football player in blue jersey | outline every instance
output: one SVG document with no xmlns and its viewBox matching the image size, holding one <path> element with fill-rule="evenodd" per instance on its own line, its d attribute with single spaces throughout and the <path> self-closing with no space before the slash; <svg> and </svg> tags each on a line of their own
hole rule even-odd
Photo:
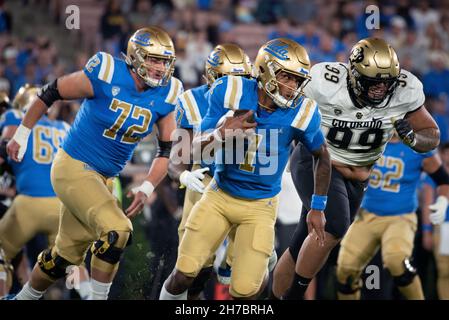
<svg viewBox="0 0 449 320">
<path fill-rule="evenodd" d="M 303 96 L 302 91 L 309 79 L 310 64 L 308 55 L 304 48 L 294 41 L 282 38 L 269 41 L 260 48 L 255 63 L 256 79 L 232 76 L 225 76 L 215 81 L 208 93 L 209 109 L 199 128 L 200 135 L 195 137 L 193 143 L 194 158 L 198 151 L 214 147 L 215 167 L 214 178 L 207 187 L 200 201 L 196 203 L 186 223 L 186 230 L 180 244 L 175 270 L 165 282 L 159 299 L 181 300 L 187 298 L 187 290 L 209 257 L 213 254 L 232 228 L 236 228 L 230 289 L 231 296 L 236 299 L 256 298 L 267 275 L 267 268 L 274 244 L 274 229 L 282 174 L 288 161 L 290 144 L 295 139 L 301 140 L 316 157 L 315 176 L 315 192 L 309 217 L 310 226 L 321 244 L 323 240 L 325 219 L 323 213 L 330 176 L 330 160 L 320 127 L 320 115 L 316 102 Z M 241 113 L 243 110 L 251 110 L 235 116 L 225 116 L 229 110 Z M 239 148 L 239 139 L 245 148 Z M 229 147 L 236 142 L 235 147 Z"/>
<path fill-rule="evenodd" d="M 59 213 L 61 203 L 54 193 L 50 180 L 50 171 L 53 158 L 69 128 L 68 124 L 62 121 L 54 120 L 44 115 L 37 123 L 33 129 L 29 143 L 30 147 L 25 154 L 22 162 L 8 161 L 16 180 L 17 195 L 5 215 L 0 221 L 0 249 L 3 253 L 2 262 L 0 262 L 0 273 L 6 272 L 0 279 L 0 296 L 8 294 L 12 282 L 11 269 L 4 266 L 12 266 L 11 262 L 22 249 L 24 245 L 39 233 L 46 235 L 50 246 L 54 245 L 59 223 Z M 25 85 L 17 93 L 12 103 L 13 107 L 2 116 L 2 144 L 12 138 L 23 117 L 25 111 L 35 97 L 38 91 L 37 87 Z M 82 281 L 78 291 L 83 299 L 88 299 L 91 293 L 89 281 Z M 7 161 L 5 154 L 1 154 L 1 161 Z M 84 269 L 82 275 L 86 274 Z"/>
<path fill-rule="evenodd" d="M 39 299 L 47 288 L 57 279 L 65 276 L 67 265 L 78 265 L 82 262 L 89 247 L 92 253 L 91 270 L 93 299 L 106 299 L 125 247 L 130 243 L 132 230 L 131 218 L 141 212 L 145 201 L 157 185 L 166 176 L 171 145 L 171 135 L 175 128 L 174 110 L 177 98 L 182 90 L 182 83 L 172 76 L 174 70 L 175 50 L 170 36 L 163 30 L 157 27 L 149 27 L 138 30 L 130 37 L 124 62 L 104 52 L 96 53 L 87 63 L 84 69 L 55 80 L 44 87 L 24 117 L 13 138 L 8 144 L 7 151 L 12 159 L 21 162 L 31 130 L 37 121 L 56 100 L 85 98 L 70 130 L 52 165 L 51 179 L 55 192 L 63 204 L 61 212 L 60 226 L 54 247 L 41 253 L 30 280 L 18 294 L 16 299 Z M 124 213 L 107 187 L 108 178 L 117 176 L 131 157 L 138 142 L 151 132 L 154 124 L 158 127 L 159 149 L 143 185 L 133 189 L 129 195 L 135 197 Z"/>
<path fill-rule="evenodd" d="M 396 285 L 405 298 L 416 300 L 424 299 L 420 279 L 410 261 L 412 253 L 415 234 L 417 227 L 417 217 L 415 212 L 418 206 L 418 197 L 417 193 L 421 172 L 426 172 L 438 186 L 439 199 L 430 217 L 431 221 L 442 223 L 437 219 L 446 213 L 449 194 L 449 176 L 443 166 L 440 158 L 436 152 L 418 153 L 411 149 L 400 140 L 398 136 L 394 136 L 387 146 L 383 155 L 376 163 L 371 173 L 368 187 L 355 220 L 342 240 L 337 263 L 338 299 L 359 299 L 361 284 L 360 276 L 365 267 L 381 247 L 384 266 L 388 269 L 392 276 Z"/>
<path fill-rule="evenodd" d="M 206 165 L 203 163 L 193 164 L 191 171 L 188 166 L 192 163 L 191 158 L 191 145 L 194 133 L 207 113 L 208 106 L 208 102 L 205 94 L 213 83 L 219 78 L 226 75 L 241 76 L 251 78 L 251 63 L 249 58 L 241 48 L 234 44 L 222 44 L 215 47 L 209 56 L 205 64 L 205 74 L 206 84 L 186 91 L 180 95 L 178 100 L 177 115 L 178 130 L 176 136 L 181 138 L 173 144 L 168 173 L 172 179 L 177 180 L 187 188 L 184 201 L 182 218 L 178 230 L 179 240 L 180 242 L 185 231 L 185 224 L 193 206 L 199 201 L 205 188 L 212 179 L 214 172 L 214 168 L 213 164 Z M 215 255 L 212 255 L 205 264 L 203 268 L 199 273 L 188 293 L 188 299 L 197 299 L 204 288 L 207 281 L 212 273 Z"/>
<path fill-rule="evenodd" d="M 437 188 L 441 183 L 436 183 L 431 175 L 427 175 L 422 178 L 421 197 L 422 224 L 423 242 L 423 247 L 429 251 L 433 249 L 437 270 L 437 284 L 438 298 L 441 300 L 449 300 L 449 250 L 447 244 L 449 244 L 449 210 L 444 210 L 447 206 L 447 201 L 446 197 L 440 195 L 436 198 L 435 194 L 440 193 Z M 440 154 L 445 170 L 449 172 L 449 143 L 445 143 L 440 146 Z"/>
</svg>

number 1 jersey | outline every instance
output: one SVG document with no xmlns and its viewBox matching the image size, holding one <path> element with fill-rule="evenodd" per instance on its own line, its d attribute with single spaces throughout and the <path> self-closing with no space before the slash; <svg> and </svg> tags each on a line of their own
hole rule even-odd
<svg viewBox="0 0 449 320">
<path fill-rule="evenodd" d="M 83 70 L 93 86 L 94 96 L 84 100 L 64 143 L 63 148 L 70 156 L 85 163 L 94 170 L 107 177 L 117 176 L 132 155 L 137 143 L 152 131 L 153 125 L 161 118 L 174 111 L 178 95 L 182 92 L 182 83 L 177 79 L 172 77 L 168 85 L 163 87 L 149 88 L 142 92 L 138 92 L 130 70 L 124 61 L 113 57 L 107 53 L 99 52 L 90 59 Z"/>
</svg>

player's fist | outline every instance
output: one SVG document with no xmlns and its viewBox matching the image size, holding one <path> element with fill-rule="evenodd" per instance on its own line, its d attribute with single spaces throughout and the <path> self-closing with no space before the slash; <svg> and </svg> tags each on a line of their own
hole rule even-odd
<svg viewBox="0 0 449 320">
<path fill-rule="evenodd" d="M 406 144 L 411 147 L 414 147 L 416 143 L 416 139 L 415 134 L 408 120 L 406 119 L 400 119 L 393 122 L 395 129 L 402 141 Z"/>
<path fill-rule="evenodd" d="M 14 161 L 18 162 L 22 161 L 24 155 L 26 151 L 29 137 L 32 130 L 20 124 L 11 140 L 10 140 L 6 148 L 8 156 Z"/>
</svg>

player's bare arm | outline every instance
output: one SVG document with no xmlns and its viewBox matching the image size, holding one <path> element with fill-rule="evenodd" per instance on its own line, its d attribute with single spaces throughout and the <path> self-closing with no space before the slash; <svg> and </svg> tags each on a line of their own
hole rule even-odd
<svg viewBox="0 0 449 320">
<path fill-rule="evenodd" d="M 171 143 L 172 134 L 176 127 L 174 112 L 172 112 L 167 115 L 157 122 L 159 132 L 158 143 L 159 143 L 158 150 L 156 157 L 153 161 L 148 174 L 142 185 L 134 189 L 128 193 L 128 198 L 135 194 L 134 199 L 126 211 L 127 217 L 132 218 L 142 211 L 145 201 L 159 183 L 163 180 L 167 173 L 172 142 Z"/>
<path fill-rule="evenodd" d="M 21 124 L 17 129 L 14 136 L 8 144 L 7 147 L 7 152 L 13 161 L 20 161 L 26 149 L 26 142 L 31 130 L 39 119 L 45 114 L 54 101 L 61 100 L 68 100 L 92 97 L 94 93 L 91 83 L 83 71 L 79 71 L 57 79 L 43 87 L 38 96 L 31 105 L 24 117 Z M 19 156 L 19 149 L 22 149 Z"/>
<path fill-rule="evenodd" d="M 404 120 L 395 121 L 395 127 L 402 140 L 407 144 L 408 144 L 415 150 L 419 152 L 427 152 L 434 149 L 439 145 L 440 139 L 440 133 L 436 123 L 424 106 L 421 106 L 417 111 L 407 114 Z"/>
<path fill-rule="evenodd" d="M 329 188 L 331 172 L 331 163 L 330 156 L 325 143 L 320 148 L 312 153 L 315 159 L 314 178 L 315 185 L 314 188 L 314 195 L 321 196 L 326 196 Z M 324 213 L 324 210 L 319 210 L 311 209 L 307 216 L 307 221 L 309 233 L 313 230 L 316 232 L 320 245 L 324 245 L 325 235 L 325 230 L 324 230 L 326 221 Z"/>
</svg>

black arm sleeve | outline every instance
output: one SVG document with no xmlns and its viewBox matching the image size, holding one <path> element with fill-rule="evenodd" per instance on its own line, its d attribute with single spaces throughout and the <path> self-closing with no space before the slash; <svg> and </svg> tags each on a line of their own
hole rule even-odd
<svg viewBox="0 0 449 320">
<path fill-rule="evenodd" d="M 449 176 L 447 172 L 442 165 L 433 173 L 429 175 L 435 183 L 439 186 L 445 184 L 449 184 Z"/>
<path fill-rule="evenodd" d="M 62 98 L 59 93 L 57 86 L 57 79 L 56 79 L 51 82 L 46 84 L 37 95 L 47 106 L 47 107 L 51 107 L 51 106 L 55 101 L 62 100 Z"/>
<path fill-rule="evenodd" d="M 156 157 L 165 157 L 169 159 L 172 146 L 172 141 L 164 141 L 158 140 L 158 145 Z"/>
</svg>

